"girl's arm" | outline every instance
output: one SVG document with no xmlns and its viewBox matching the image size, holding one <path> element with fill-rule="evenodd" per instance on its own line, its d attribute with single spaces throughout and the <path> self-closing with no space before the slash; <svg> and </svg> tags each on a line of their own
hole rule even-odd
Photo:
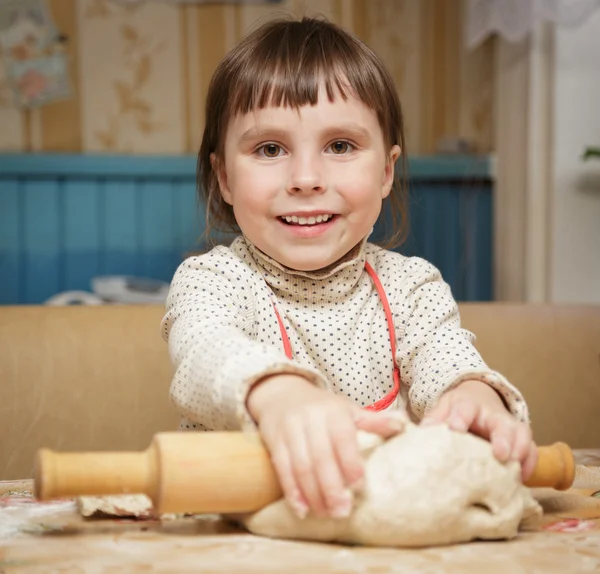
<svg viewBox="0 0 600 574">
<path fill-rule="evenodd" d="M 528 408 L 522 395 L 503 375 L 489 368 L 473 344 L 474 335 L 461 327 L 458 306 L 452 295 L 450 288 L 433 265 L 419 258 L 406 259 L 405 277 L 400 281 L 404 287 L 403 297 L 397 305 L 400 316 L 396 319 L 398 341 L 396 359 L 401 369 L 402 384 L 408 388 L 409 407 L 419 420 L 439 401 L 444 393 L 466 381 L 473 380 L 481 381 L 496 391 L 515 418 L 523 422 L 529 422 Z"/>
<path fill-rule="evenodd" d="M 317 371 L 296 364 L 287 358 L 283 351 L 255 340 L 254 312 L 248 279 L 240 275 L 241 264 L 234 268 L 225 261 L 235 258 L 226 248 L 218 248 L 205 255 L 189 258 L 181 264 L 174 276 L 167 302 L 167 310 L 162 323 L 163 335 L 168 342 L 175 372 L 170 391 L 172 399 L 184 417 L 211 430 L 231 430 L 255 426 L 245 407 L 246 395 L 256 382 L 270 375 L 285 373 L 299 375 L 319 386 L 325 386 L 325 380 Z"/>
<path fill-rule="evenodd" d="M 223 263 L 224 251 L 215 250 L 206 256 L 189 259 L 180 266 L 173 280 L 163 325 L 176 369 L 171 391 L 172 399 L 186 418 L 209 429 L 229 430 L 243 427 L 258 428 L 271 456 L 286 498 L 300 516 L 309 511 L 337 516 L 347 516 L 351 509 L 350 486 L 356 487 L 363 472 L 363 463 L 358 448 L 356 430 L 363 429 L 386 436 L 397 433 L 403 425 L 398 418 L 376 413 L 364 412 L 352 402 L 319 387 L 327 385 L 319 373 L 294 363 L 279 349 L 256 341 L 255 317 L 249 280 Z M 238 271 L 246 272 L 237 260 Z"/>
<path fill-rule="evenodd" d="M 411 410 L 427 424 L 446 423 L 454 430 L 474 433 L 490 441 L 497 459 L 504 461 L 512 459 L 521 462 L 523 478 L 527 478 L 535 466 L 537 452 L 528 423 L 528 410 L 522 394 L 501 375 L 488 367 L 473 345 L 474 335 L 461 328 L 458 307 L 447 284 L 443 281 L 437 269 L 425 261 L 413 258 L 405 303 L 401 306 L 403 334 L 398 343 L 397 359 L 400 363 L 403 383 L 409 387 L 408 396 Z"/>
</svg>

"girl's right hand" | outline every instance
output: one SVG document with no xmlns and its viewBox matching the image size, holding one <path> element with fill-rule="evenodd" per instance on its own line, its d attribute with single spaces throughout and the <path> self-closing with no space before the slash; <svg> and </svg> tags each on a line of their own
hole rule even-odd
<svg viewBox="0 0 600 574">
<path fill-rule="evenodd" d="M 269 451 L 285 497 L 297 515 L 303 518 L 311 511 L 318 516 L 348 517 L 352 509 L 353 498 L 352 493 L 361 490 L 364 471 L 362 458 L 359 451 L 356 431 L 360 429 L 386 437 L 392 436 L 403 430 L 404 424 L 400 417 L 384 413 L 376 413 L 362 409 L 344 397 L 316 387 L 301 376 L 284 374 L 267 377 L 252 389 L 247 400 L 248 410 L 257 423 L 263 440 Z"/>
</svg>

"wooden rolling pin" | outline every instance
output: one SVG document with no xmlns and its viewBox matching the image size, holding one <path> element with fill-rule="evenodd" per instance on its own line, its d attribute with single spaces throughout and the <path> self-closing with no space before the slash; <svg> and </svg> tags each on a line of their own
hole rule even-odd
<svg viewBox="0 0 600 574">
<path fill-rule="evenodd" d="M 280 498 L 282 493 L 268 454 L 258 434 L 235 432 L 168 432 L 156 434 L 147 450 L 140 452 L 118 452 L 58 453 L 44 448 L 37 452 L 35 474 L 35 495 L 40 500 L 45 500 L 86 495 L 145 494 L 152 500 L 155 510 L 160 513 L 238 513 L 255 511 Z M 565 443 L 556 443 L 550 446 L 539 447 L 538 462 L 534 473 L 526 484 L 532 487 L 550 487 L 563 490 L 568 488 L 573 484 L 575 467 L 572 451 Z"/>
</svg>

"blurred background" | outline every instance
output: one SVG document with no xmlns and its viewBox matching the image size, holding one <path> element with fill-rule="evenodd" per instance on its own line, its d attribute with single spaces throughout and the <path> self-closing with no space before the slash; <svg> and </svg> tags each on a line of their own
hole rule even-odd
<svg viewBox="0 0 600 574">
<path fill-rule="evenodd" d="M 439 267 L 459 301 L 600 302 L 600 160 L 594 150 L 600 146 L 600 1 L 567 2 L 558 12 L 545 0 L 257 0 L 232 2 L 159 0 L 0 0 L 0 304 L 50 304 L 163 301 L 172 272 L 186 255 L 206 248 L 203 234 L 204 213 L 195 198 L 195 159 L 204 126 L 204 100 L 212 72 L 221 58 L 246 32 L 264 21 L 283 14 L 323 15 L 359 35 L 384 59 L 394 77 L 404 109 L 410 170 L 411 234 L 400 251 L 425 257 Z M 385 235 L 386 212 L 375 230 L 375 239 Z"/>
</svg>

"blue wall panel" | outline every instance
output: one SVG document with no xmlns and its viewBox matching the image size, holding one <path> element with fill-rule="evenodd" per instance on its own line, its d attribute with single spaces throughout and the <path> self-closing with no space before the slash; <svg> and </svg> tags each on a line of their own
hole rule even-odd
<svg viewBox="0 0 600 574">
<path fill-rule="evenodd" d="M 139 247 L 138 240 L 139 214 L 137 210 L 136 181 L 132 180 L 121 180 L 116 178 L 109 181 L 103 180 L 99 183 L 99 197 L 101 201 L 99 208 L 101 216 L 102 273 L 110 275 L 126 275 L 139 274 L 141 270 L 141 263 L 138 259 L 137 255 Z"/>
<path fill-rule="evenodd" d="M 99 275 L 102 271 L 100 246 L 102 237 L 101 232 L 101 218 L 102 212 L 99 208 L 100 194 L 97 182 L 93 180 L 75 178 L 64 181 L 62 186 L 64 221 L 64 249 L 65 271 L 64 284 L 68 285 L 70 290 L 89 290 L 90 286 L 89 281 L 90 276 Z"/>
<path fill-rule="evenodd" d="M 199 249 L 203 244 L 202 237 L 205 221 L 205 211 L 200 205 L 196 198 L 196 185 L 194 180 L 180 180 L 174 183 L 172 190 L 172 204 L 173 208 L 172 212 L 173 222 L 173 243 L 172 247 L 174 259 L 179 260 L 185 257 L 186 253 L 193 249 Z"/>
<path fill-rule="evenodd" d="M 20 183 L 19 179 L 0 178 L 0 302 L 20 302 L 21 284 L 21 244 L 19 215 L 22 211 L 19 206 L 23 197 L 20 188 Z"/>
<path fill-rule="evenodd" d="M 173 210 L 174 184 L 173 180 L 163 181 L 152 181 L 140 182 L 136 191 L 136 198 L 140 216 L 138 220 L 141 263 L 140 275 L 147 277 L 170 277 L 175 270 L 172 255 L 172 248 L 175 237 L 173 225 Z"/>
<path fill-rule="evenodd" d="M 26 180 L 23 185 L 22 192 L 24 197 L 23 234 L 22 256 L 25 264 L 23 297 L 25 301 L 43 301 L 61 290 L 63 284 L 64 268 L 64 248 L 60 188 L 61 184 L 60 180 L 35 179 Z"/>
<path fill-rule="evenodd" d="M 0 304 L 41 303 L 56 293 L 68 290 L 90 290 L 92 278 L 99 275 L 132 275 L 169 281 L 177 266 L 188 253 L 203 249 L 204 212 L 196 200 L 194 157 L 89 156 L 16 154 L 0 154 Z M 488 178 L 489 166 L 485 158 L 414 158 L 410 163 L 410 208 L 411 232 L 408 241 L 398 249 L 402 254 L 423 256 L 439 268 L 458 300 L 492 300 L 492 186 Z M 380 239 L 391 220 L 385 210 L 372 238 Z"/>
<path fill-rule="evenodd" d="M 410 233 L 406 242 L 395 250 L 406 255 L 423 257 L 438 267 L 445 281 L 449 283 L 456 298 L 463 301 L 485 301 L 493 299 L 492 186 L 480 178 L 475 181 L 454 180 L 445 173 L 442 180 L 433 180 L 420 174 L 412 178 L 409 198 Z M 391 218 L 385 207 L 381 220 L 376 227 L 373 240 L 381 240 L 386 234 L 391 225 Z"/>
</svg>

